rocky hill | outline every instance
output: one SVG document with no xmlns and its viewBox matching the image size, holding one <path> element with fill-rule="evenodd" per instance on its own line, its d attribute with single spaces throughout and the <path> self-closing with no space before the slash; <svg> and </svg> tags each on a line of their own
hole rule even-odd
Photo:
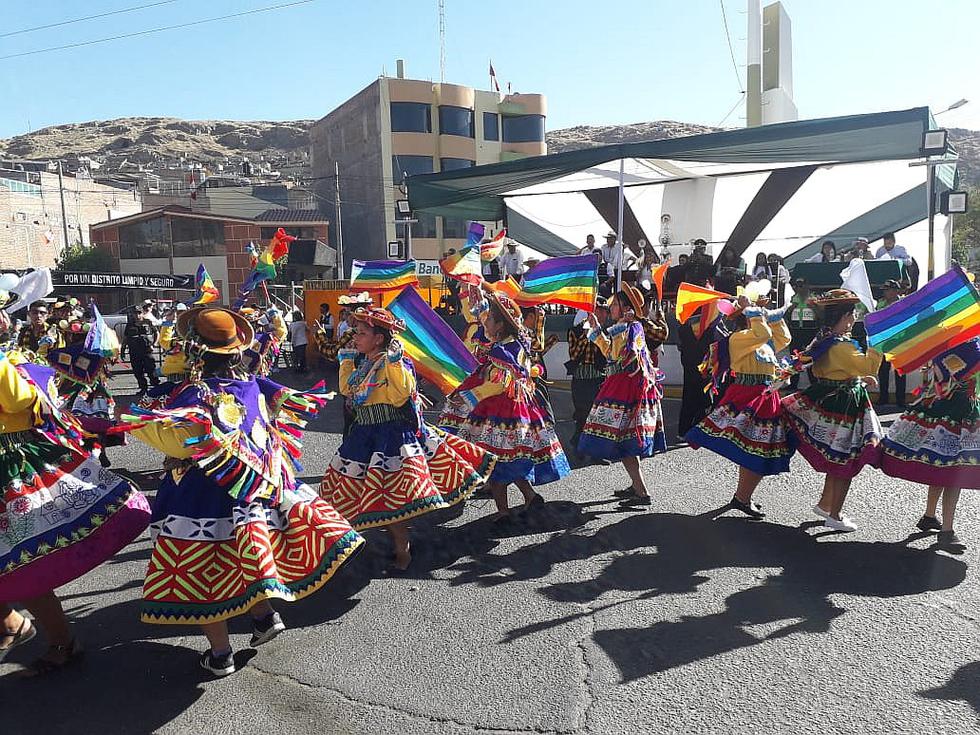
<svg viewBox="0 0 980 735">
<path fill-rule="evenodd" d="M 313 121 L 309 120 L 282 122 L 254 121 L 187 121 L 174 118 L 136 117 L 53 126 L 0 141 L 0 155 L 13 158 L 34 159 L 87 156 L 94 159 L 109 159 L 110 163 L 124 159 L 132 163 L 145 164 L 163 160 L 186 159 L 206 163 L 240 160 L 244 156 L 255 159 L 262 155 L 268 158 L 306 156 L 308 147 L 308 133 Z"/>
<path fill-rule="evenodd" d="M 281 122 L 261 121 L 187 121 L 174 118 L 137 117 L 52 126 L 0 141 L 0 157 L 40 160 L 86 156 L 102 164 L 104 173 L 114 173 L 127 163 L 132 166 L 182 159 L 209 164 L 239 162 L 244 156 L 256 162 L 260 157 L 300 178 L 307 172 L 309 131 L 314 121 L 305 120 Z M 718 128 L 672 121 L 655 121 L 623 125 L 579 126 L 550 131 L 546 139 L 551 153 L 608 144 L 679 137 L 714 131 Z M 980 187 L 980 131 L 951 129 L 950 133 L 961 159 L 961 177 L 966 184 Z"/>
</svg>

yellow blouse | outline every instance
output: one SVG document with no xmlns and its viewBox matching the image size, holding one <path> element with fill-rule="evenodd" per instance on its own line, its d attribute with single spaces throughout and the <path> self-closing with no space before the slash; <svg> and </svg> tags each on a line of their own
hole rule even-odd
<svg viewBox="0 0 980 735">
<path fill-rule="evenodd" d="M 180 459 L 188 459 L 197 451 L 197 447 L 188 447 L 185 443 L 187 439 L 202 436 L 205 432 L 204 427 L 197 425 L 186 427 L 177 427 L 166 421 L 155 421 L 131 432 L 132 436 L 158 450 L 169 457 Z"/>
<path fill-rule="evenodd" d="M 416 378 L 407 368 L 400 357 L 396 360 L 392 360 L 386 355 L 380 358 L 383 362 L 380 370 L 371 374 L 371 381 L 377 384 L 370 391 L 363 405 L 386 404 L 396 406 L 402 406 L 409 400 L 416 390 Z M 339 388 L 342 395 L 350 398 L 358 389 L 348 385 L 348 380 L 355 370 L 354 359 L 358 353 L 354 350 L 343 350 L 338 353 L 339 365 Z"/>
<path fill-rule="evenodd" d="M 5 356 L 0 356 L 0 433 L 11 433 L 28 430 L 35 425 L 35 409 L 38 399 L 37 390 L 33 384 L 21 376 L 9 359 Z"/>
<path fill-rule="evenodd" d="M 865 376 L 876 375 L 883 359 L 883 354 L 870 347 L 866 354 L 857 346 L 851 342 L 841 342 L 831 347 L 827 352 L 813 363 L 812 372 L 815 377 L 827 380 L 842 381 Z"/>
<path fill-rule="evenodd" d="M 482 382 L 468 390 L 460 391 L 459 396 L 472 407 L 485 399 L 505 393 L 515 400 L 526 401 L 533 392 L 533 384 L 530 377 L 532 369 L 530 357 L 522 347 L 514 351 L 507 347 L 516 341 L 512 336 L 494 344 L 490 349 L 485 363 L 481 368 Z"/>
<path fill-rule="evenodd" d="M 631 332 L 629 323 L 624 322 L 614 325 L 608 331 L 594 330 L 590 334 L 590 339 L 599 349 L 608 362 L 618 362 L 630 346 Z M 642 337 L 642 331 L 638 334 Z"/>
<path fill-rule="evenodd" d="M 175 337 L 175 325 L 171 322 L 166 322 L 160 327 L 159 338 L 159 345 L 166 354 L 161 365 L 161 373 L 165 376 L 182 374 L 187 372 L 186 357 Z"/>
<path fill-rule="evenodd" d="M 784 310 L 769 312 L 753 307 L 745 310 L 744 314 L 748 318 L 749 328 L 736 332 L 729 337 L 730 358 L 732 370 L 739 374 L 775 376 L 777 363 L 776 354 L 786 348 L 791 340 L 790 332 L 783 318 Z"/>
</svg>

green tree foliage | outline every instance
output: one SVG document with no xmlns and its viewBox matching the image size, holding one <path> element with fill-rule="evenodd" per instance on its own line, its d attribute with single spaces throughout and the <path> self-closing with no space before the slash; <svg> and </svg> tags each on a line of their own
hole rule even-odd
<svg viewBox="0 0 980 735">
<path fill-rule="evenodd" d="M 954 215 L 952 246 L 952 258 L 964 266 L 973 268 L 980 264 L 980 189 L 969 189 L 968 200 L 968 213 Z"/>
<path fill-rule="evenodd" d="M 75 244 L 66 248 L 59 257 L 56 264 L 56 270 L 60 271 L 95 272 L 113 272 L 117 270 L 117 266 L 113 257 L 107 250 Z"/>
</svg>

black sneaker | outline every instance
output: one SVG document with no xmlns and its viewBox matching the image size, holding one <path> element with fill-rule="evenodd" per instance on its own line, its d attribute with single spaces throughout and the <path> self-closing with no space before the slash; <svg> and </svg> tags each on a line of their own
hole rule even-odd
<svg viewBox="0 0 980 735">
<path fill-rule="evenodd" d="M 273 612 L 268 616 L 260 620 L 252 618 L 253 629 L 253 633 L 249 643 L 250 647 L 256 647 L 272 640 L 285 630 L 286 627 L 283 622 L 279 613 Z"/>
<path fill-rule="evenodd" d="M 746 503 L 734 496 L 729 503 L 730 508 L 741 512 L 753 520 L 760 520 L 766 517 L 766 515 L 758 504 L 750 501 Z"/>
<path fill-rule="evenodd" d="M 942 530 L 942 526 L 938 519 L 932 516 L 923 515 L 916 524 L 916 527 L 923 532 L 938 531 Z"/>
<path fill-rule="evenodd" d="M 200 664 L 202 668 L 208 671 L 217 677 L 223 677 L 231 674 L 235 672 L 235 665 L 232 652 L 230 651 L 216 657 L 209 648 L 202 655 L 200 659 Z"/>
<path fill-rule="evenodd" d="M 619 490 L 613 492 L 613 497 L 628 498 L 632 496 L 636 496 L 636 492 L 632 486 L 625 487 L 627 488 Z"/>
<path fill-rule="evenodd" d="M 625 509 L 636 507 L 641 507 L 650 506 L 652 502 L 651 497 L 648 495 L 641 496 L 634 494 L 631 496 L 619 502 L 618 507 Z"/>
<path fill-rule="evenodd" d="M 938 534 L 936 544 L 940 548 L 950 550 L 961 551 L 965 550 L 966 545 L 953 530 L 946 531 L 942 529 Z"/>
</svg>

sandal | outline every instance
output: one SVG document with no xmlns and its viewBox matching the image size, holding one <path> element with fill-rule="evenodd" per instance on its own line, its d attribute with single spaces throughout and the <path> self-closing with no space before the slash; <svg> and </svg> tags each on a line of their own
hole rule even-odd
<svg viewBox="0 0 980 735">
<path fill-rule="evenodd" d="M 525 503 L 524 510 L 527 511 L 534 509 L 539 508 L 544 506 L 546 502 L 544 498 L 539 493 L 535 493 L 531 500 Z"/>
<path fill-rule="evenodd" d="M 83 649 L 75 638 L 71 643 L 66 645 L 50 646 L 47 652 L 42 657 L 37 659 L 28 666 L 22 674 L 26 677 L 33 677 L 46 675 L 63 669 L 79 660 L 83 655 Z"/>
<path fill-rule="evenodd" d="M 11 638 L 10 644 L 0 649 L 0 664 L 13 649 L 30 641 L 36 636 L 37 630 L 28 617 L 24 616 L 22 622 L 17 631 L 5 634 L 2 638 Z"/>
</svg>

